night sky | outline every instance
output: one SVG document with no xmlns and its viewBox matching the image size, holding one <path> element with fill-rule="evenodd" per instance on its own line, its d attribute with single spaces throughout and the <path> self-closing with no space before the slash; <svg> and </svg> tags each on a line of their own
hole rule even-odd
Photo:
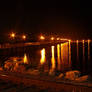
<svg viewBox="0 0 92 92">
<path fill-rule="evenodd" d="M 20 0 L 16 0 L 18 1 L 12 0 L 4 0 L 1 2 L 0 0 L 0 37 L 4 37 L 8 34 L 13 31 L 19 33 L 24 33 L 34 35 L 34 34 L 39 35 L 42 33 L 42 34 L 49 35 L 57 35 L 61 37 L 73 39 L 88 39 L 88 38 L 92 39 L 92 33 L 91 35 L 92 27 L 92 16 L 91 12 L 92 12 L 91 2 L 86 2 L 78 0 L 72 0 L 74 1 L 70 0 L 61 2 L 58 2 L 58 0 L 51 1 L 49 0 L 45 0 L 41 1 L 37 0 L 24 0 L 26 1 Z"/>
</svg>

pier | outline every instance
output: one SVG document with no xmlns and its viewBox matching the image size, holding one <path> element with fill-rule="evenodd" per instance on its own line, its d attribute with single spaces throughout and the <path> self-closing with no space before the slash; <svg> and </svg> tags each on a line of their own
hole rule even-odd
<svg viewBox="0 0 92 92">
<path fill-rule="evenodd" d="M 67 40 L 68 41 L 61 40 L 63 41 L 50 41 L 46 42 L 48 41 L 44 42 L 43 41 L 41 42 L 31 42 L 19 43 L 13 43 L 15 44 L 11 43 L 13 44 L 8 43 L 4 44 L 0 44 L 0 49 L 15 48 L 18 47 L 22 47 L 33 46 L 46 45 L 52 45 L 66 42 L 70 42 Z"/>
</svg>

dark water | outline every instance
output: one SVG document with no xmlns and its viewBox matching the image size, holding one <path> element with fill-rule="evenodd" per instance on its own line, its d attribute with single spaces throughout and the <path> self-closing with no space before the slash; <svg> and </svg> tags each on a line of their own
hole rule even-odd
<svg viewBox="0 0 92 92">
<path fill-rule="evenodd" d="M 31 65 L 33 69 L 38 69 L 44 72 L 48 72 L 50 74 L 69 71 L 70 70 L 77 70 L 81 71 L 82 74 L 89 74 L 89 72 L 91 72 L 92 49 L 92 43 L 90 42 L 72 42 L 70 43 L 66 42 L 68 43 L 63 43 L 51 46 L 34 46 L 19 48 L 15 48 L 3 50 L 0 51 L 0 58 L 1 66 L 3 66 L 6 61 L 11 57 L 25 57 L 26 55 L 27 61 L 25 61 L 26 63 Z"/>
</svg>

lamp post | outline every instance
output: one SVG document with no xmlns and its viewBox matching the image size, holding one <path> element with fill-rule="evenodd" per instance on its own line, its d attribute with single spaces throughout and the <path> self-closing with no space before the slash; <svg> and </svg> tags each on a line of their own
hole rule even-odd
<svg viewBox="0 0 92 92">
<path fill-rule="evenodd" d="M 12 32 L 10 35 L 10 36 L 13 40 L 15 37 L 15 33 Z"/>
<path fill-rule="evenodd" d="M 22 35 L 22 39 L 25 40 L 26 40 L 26 35 Z"/>
<path fill-rule="evenodd" d="M 52 42 L 54 39 L 54 37 L 51 37 Z"/>
<path fill-rule="evenodd" d="M 16 35 L 13 31 L 10 35 L 10 38 L 11 42 L 10 40 L 11 43 L 15 43 L 15 39 Z"/>
<path fill-rule="evenodd" d="M 45 37 L 41 35 L 40 38 L 40 40 L 45 40 Z"/>
</svg>

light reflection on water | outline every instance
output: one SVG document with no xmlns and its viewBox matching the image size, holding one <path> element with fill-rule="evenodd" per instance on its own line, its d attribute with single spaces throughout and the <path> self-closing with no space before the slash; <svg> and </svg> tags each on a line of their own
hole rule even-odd
<svg viewBox="0 0 92 92">
<path fill-rule="evenodd" d="M 90 60 L 90 40 L 88 40 L 88 60 Z"/>
<path fill-rule="evenodd" d="M 79 59 L 79 50 L 78 43 L 78 39 L 76 43 L 77 45 L 77 63 Z"/>
<path fill-rule="evenodd" d="M 29 50 L 28 48 L 28 52 L 24 53 L 23 60 L 21 58 L 21 62 L 19 63 L 29 64 L 30 66 L 30 64 L 37 67 L 37 69 L 40 69 L 42 71 L 43 68 L 43 71 L 48 71 L 49 74 L 54 74 L 57 70 L 62 72 L 69 69 L 71 65 L 71 48 L 70 44 L 71 46 L 70 41 L 68 44 L 68 42 L 66 43 L 58 44 L 54 46 L 51 46 L 47 51 L 47 48 L 46 47 L 42 48 L 36 50 L 36 52 L 34 51 L 32 52 L 31 50 L 32 54 L 31 53 L 27 53 L 29 52 Z M 50 56 L 52 56 L 48 58 L 50 59 L 47 59 L 49 55 Z M 50 51 L 50 53 L 46 54 L 46 53 Z M 20 62 L 16 60 L 16 63 Z M 30 59 L 27 58 L 29 57 Z M 38 58 L 33 58 L 36 57 Z M 39 54 L 38 52 L 39 50 Z M 39 56 L 40 54 L 40 58 Z M 15 68 L 14 69 L 15 71 Z"/>
<path fill-rule="evenodd" d="M 83 61 L 85 61 L 85 43 L 83 39 Z"/>
<path fill-rule="evenodd" d="M 54 56 L 55 52 L 54 50 L 55 46 L 51 46 L 51 51 L 52 55 L 51 60 L 51 68 L 49 73 L 51 73 L 49 74 L 53 73 L 54 70 L 56 65 L 55 64 L 55 54 Z"/>
<path fill-rule="evenodd" d="M 71 42 L 69 40 L 69 67 L 71 67 Z M 68 47 L 67 46 L 67 48 L 68 48 Z"/>
<path fill-rule="evenodd" d="M 24 56 L 23 53 L 19 52 L 21 53 L 18 52 L 18 56 L 20 53 L 20 57 L 22 56 L 24 59 L 24 64 L 29 64 L 33 65 L 32 68 L 35 66 L 36 67 L 44 69 L 42 70 L 47 72 L 50 74 L 54 73 L 56 71 L 65 72 L 63 71 L 68 71 L 74 69 L 79 69 L 84 70 L 84 72 L 86 71 L 85 66 L 86 68 L 86 62 L 89 62 L 85 60 L 87 59 L 86 58 L 85 53 L 87 53 L 88 61 L 90 58 L 90 46 L 91 44 L 89 39 L 86 43 L 87 43 L 87 51 L 85 51 L 85 43 L 84 41 L 81 43 L 77 41 L 76 42 L 75 44 L 74 42 L 75 45 L 72 44 L 74 43 L 70 42 L 70 41 L 68 42 L 55 45 L 51 46 L 47 46 L 38 48 L 36 47 L 37 48 L 33 50 L 29 48 L 28 47 L 28 51 L 24 52 Z M 15 53 L 14 56 L 17 57 L 17 53 Z M 75 67 L 76 65 L 78 67 Z M 80 46 L 81 44 L 81 48 Z M 75 66 L 74 65 L 75 63 Z"/>
<path fill-rule="evenodd" d="M 71 65 L 70 66 L 71 62 L 71 53 L 70 48 L 71 50 L 70 45 L 67 44 L 69 43 L 63 43 L 65 44 L 61 44 L 61 61 L 60 59 L 61 63 L 62 68 L 61 66 L 62 71 L 69 69 L 69 68 Z M 69 46 L 69 47 L 68 48 L 68 46 Z M 69 50 L 69 51 L 68 52 L 68 50 Z"/>
<path fill-rule="evenodd" d="M 43 64 L 44 64 L 45 60 L 46 60 L 45 57 L 45 48 L 44 48 L 39 52 L 41 52 L 41 56 L 40 63 Z"/>
<path fill-rule="evenodd" d="M 23 58 L 24 64 L 28 64 L 28 59 L 26 54 L 24 54 L 24 60 Z"/>
<path fill-rule="evenodd" d="M 63 51 L 63 44 L 61 44 L 61 69 L 64 70 L 64 65 L 63 54 L 64 54 Z"/>
<path fill-rule="evenodd" d="M 60 57 L 60 44 L 57 44 L 57 58 L 58 66 L 58 70 L 62 69 L 61 68 L 60 64 L 61 66 Z"/>
</svg>

